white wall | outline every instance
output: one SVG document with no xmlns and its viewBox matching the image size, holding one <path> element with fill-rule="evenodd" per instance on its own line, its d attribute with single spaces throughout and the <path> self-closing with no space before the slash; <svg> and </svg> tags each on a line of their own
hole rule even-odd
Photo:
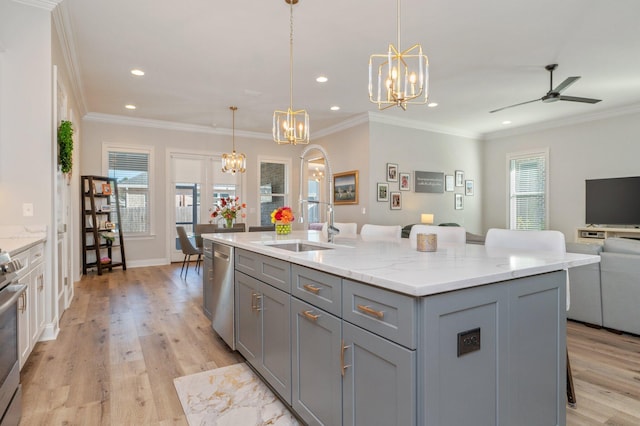
<svg viewBox="0 0 640 426">
<path fill-rule="evenodd" d="M 231 150 L 232 141 L 230 135 L 215 134 L 210 130 L 193 131 L 152 127 L 147 126 L 98 120 L 88 115 L 83 121 L 83 136 L 79 175 L 103 175 L 101 154 L 103 143 L 117 144 L 123 146 L 149 146 L 154 148 L 152 194 L 152 212 L 155 224 L 154 235 L 148 238 L 130 238 L 125 241 L 127 262 L 133 265 L 152 264 L 168 263 L 169 225 L 170 214 L 167 210 L 167 196 L 169 192 L 167 185 L 166 155 L 167 151 L 180 152 L 199 152 L 218 155 Z M 247 157 L 247 171 L 244 175 L 242 201 L 247 203 L 247 213 L 246 224 L 251 225 L 259 225 L 258 172 L 257 157 L 292 159 L 291 202 L 292 206 L 296 206 L 298 197 L 299 154 L 302 148 L 285 145 L 278 145 L 270 139 L 259 139 L 243 136 L 243 132 L 235 132 L 236 151 L 245 153 Z"/>
<path fill-rule="evenodd" d="M 335 214 L 337 222 L 357 222 L 360 228 L 363 223 L 390 225 L 405 225 L 420 222 L 420 213 L 434 213 L 435 223 L 456 222 L 475 233 L 481 231 L 482 219 L 481 201 L 482 143 L 474 139 L 377 122 L 375 117 L 365 123 L 321 138 L 316 141 L 328 151 L 334 174 L 358 169 L 359 175 L 359 205 L 336 205 Z M 456 170 L 463 170 L 467 179 L 475 180 L 475 196 L 465 197 L 464 210 L 454 210 L 454 192 L 438 194 L 415 193 L 413 180 L 415 170 L 437 172 L 453 175 Z M 377 182 L 386 182 L 386 163 L 397 163 L 401 172 L 411 172 L 411 191 L 402 191 L 402 210 L 391 210 L 388 202 L 377 202 Z M 398 182 L 389 182 L 390 191 L 399 191 Z M 463 188 L 456 188 L 455 192 L 463 194 Z"/>
<path fill-rule="evenodd" d="M 405 225 L 420 222 L 420 213 L 434 213 L 434 223 L 455 222 L 466 228 L 468 232 L 477 233 L 481 231 L 482 217 L 482 201 L 484 194 L 481 189 L 482 167 L 482 143 L 474 139 L 424 130 L 370 122 L 369 172 L 368 189 L 370 196 L 369 221 L 378 224 L 394 224 Z M 435 194 L 414 192 L 414 171 L 442 172 L 446 175 L 453 175 L 457 169 L 464 171 L 465 179 L 475 180 L 475 196 L 464 196 L 464 210 L 454 210 L 454 193 L 464 193 L 464 187 L 456 187 L 454 192 L 447 192 Z M 390 210 L 389 202 L 376 202 L 376 182 L 386 182 L 386 163 L 396 163 L 400 172 L 411 172 L 411 191 L 402 191 L 402 210 Z M 389 182 L 390 191 L 398 191 L 399 187 L 397 182 Z"/>
<path fill-rule="evenodd" d="M 334 214 L 336 222 L 355 222 L 360 225 L 368 222 L 370 207 L 371 193 L 368 189 L 369 173 L 369 123 L 363 123 L 318 139 L 313 142 L 322 146 L 327 152 L 332 168 L 332 174 L 357 170 L 359 182 L 358 205 L 341 205 L 335 206 Z M 361 213 L 365 207 L 365 214 Z"/>
<path fill-rule="evenodd" d="M 53 186 L 51 180 L 53 170 L 52 99 L 51 29 L 49 11 L 4 0 L 0 4 L 0 39 L 5 51 L 0 53 L 0 204 L 0 225 L 52 225 L 52 194 Z M 34 215 L 25 218 L 22 211 L 23 203 L 32 203 Z"/>
<path fill-rule="evenodd" d="M 549 147 L 549 229 L 559 230 L 564 233 L 567 241 L 574 241 L 576 228 L 585 225 L 585 179 L 631 176 L 640 176 L 640 144 L 637 139 L 640 134 L 640 110 L 625 115 L 537 131 L 524 134 L 487 140 L 484 144 L 483 214 L 485 231 L 492 227 L 508 227 L 507 207 L 506 154 L 516 152 Z"/>
</svg>

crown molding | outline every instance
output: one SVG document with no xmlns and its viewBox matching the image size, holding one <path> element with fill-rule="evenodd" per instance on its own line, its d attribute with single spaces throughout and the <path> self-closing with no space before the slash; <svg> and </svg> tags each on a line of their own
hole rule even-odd
<svg viewBox="0 0 640 426">
<path fill-rule="evenodd" d="M 78 60 L 74 34 L 68 9 L 64 1 L 54 10 L 52 14 L 54 25 L 61 49 L 64 62 L 69 75 L 69 82 L 71 89 L 78 104 L 79 112 L 79 116 L 84 116 L 87 112 L 86 101 L 84 93 L 81 74 Z"/>
<path fill-rule="evenodd" d="M 220 128 L 214 128 L 207 126 L 149 119 L 134 118 L 116 115 L 97 113 L 89 113 L 83 116 L 83 120 L 87 121 L 150 128 L 198 133 L 214 134 L 228 136 L 232 135 L 232 129 Z M 272 136 L 269 134 L 245 131 L 235 129 L 235 135 L 237 136 L 255 139 L 271 140 Z"/>
<path fill-rule="evenodd" d="M 486 133 L 482 135 L 482 140 L 488 141 L 501 138 L 513 136 L 572 125 L 600 120 L 631 114 L 640 113 L 640 104 L 634 104 L 587 114 L 583 114 L 527 125 Z"/>
<path fill-rule="evenodd" d="M 410 119 L 395 117 L 379 112 L 368 112 L 369 121 L 377 123 L 391 125 L 419 130 L 427 131 L 449 135 L 462 137 L 479 140 L 481 139 L 482 135 L 481 133 L 473 132 L 451 127 L 438 125 L 431 123 Z"/>
<path fill-rule="evenodd" d="M 54 10 L 63 0 L 12 0 L 16 3 L 24 4 L 30 6 L 31 6 L 50 11 Z"/>
<path fill-rule="evenodd" d="M 348 118 L 345 120 L 335 125 L 325 128 L 313 133 L 313 138 L 319 138 L 331 135 L 332 134 L 343 131 L 358 125 L 364 124 L 369 122 L 369 118 L 368 113 L 361 113 Z"/>
</svg>

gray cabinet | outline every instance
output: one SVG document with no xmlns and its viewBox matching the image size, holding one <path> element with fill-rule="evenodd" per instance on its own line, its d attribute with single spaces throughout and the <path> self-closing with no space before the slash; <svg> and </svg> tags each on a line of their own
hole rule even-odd
<svg viewBox="0 0 640 426">
<path fill-rule="evenodd" d="M 340 425 L 342 420 L 341 331 L 341 321 L 338 317 L 293 297 L 291 301 L 292 349 L 292 407 L 308 425 Z"/>
<path fill-rule="evenodd" d="M 565 425 L 565 348 L 566 324 L 564 312 L 565 271 L 560 271 L 424 298 L 422 317 L 421 378 L 423 385 L 421 398 L 420 423 L 429 426 L 471 424 Z"/>
<path fill-rule="evenodd" d="M 242 354 L 249 363 L 256 365 L 260 357 L 262 336 L 260 311 L 257 310 L 257 298 L 260 294 L 259 285 L 259 281 L 242 273 L 236 272 L 235 277 L 236 345 L 237 350 Z"/>
<path fill-rule="evenodd" d="M 238 350 L 284 400 L 290 403 L 291 399 L 291 365 L 290 324 L 290 295 L 254 278 L 240 272 L 236 271 L 235 277 L 236 329 L 236 346 Z"/>
<path fill-rule="evenodd" d="M 403 347 L 349 323 L 343 321 L 344 357 L 345 374 L 343 381 L 343 425 L 395 425 L 399 426 L 416 424 L 416 352 Z"/>
</svg>

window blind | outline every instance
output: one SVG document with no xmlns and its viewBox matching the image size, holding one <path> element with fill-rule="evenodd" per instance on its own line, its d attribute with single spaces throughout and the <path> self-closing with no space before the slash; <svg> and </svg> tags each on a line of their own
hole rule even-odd
<svg viewBox="0 0 640 426">
<path fill-rule="evenodd" d="M 118 184 L 119 200 L 123 233 L 131 234 L 146 234 L 150 233 L 149 196 L 149 153 L 124 152 L 108 151 L 108 176 L 116 179 Z"/>
<path fill-rule="evenodd" d="M 546 155 L 541 154 L 526 157 L 514 158 L 510 159 L 510 228 L 520 230 L 541 230 L 546 229 Z"/>
</svg>

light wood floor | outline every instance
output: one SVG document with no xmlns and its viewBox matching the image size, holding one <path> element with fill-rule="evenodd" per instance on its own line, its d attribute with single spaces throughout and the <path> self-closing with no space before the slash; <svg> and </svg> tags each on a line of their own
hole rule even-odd
<svg viewBox="0 0 640 426">
<path fill-rule="evenodd" d="M 75 299 L 61 320 L 61 331 L 56 341 L 38 343 L 22 371 L 23 397 L 23 425 L 187 425 L 173 385 L 173 378 L 239 362 L 240 356 L 230 352 L 228 348 L 212 330 L 201 309 L 201 277 L 191 267 L 187 281 L 179 277 L 180 266 L 169 266 L 140 268 L 84 277 L 76 286 Z M 640 425 L 640 338 L 593 329 L 580 324 L 568 322 L 568 341 L 578 402 L 577 409 L 567 408 L 567 425 Z"/>
</svg>

